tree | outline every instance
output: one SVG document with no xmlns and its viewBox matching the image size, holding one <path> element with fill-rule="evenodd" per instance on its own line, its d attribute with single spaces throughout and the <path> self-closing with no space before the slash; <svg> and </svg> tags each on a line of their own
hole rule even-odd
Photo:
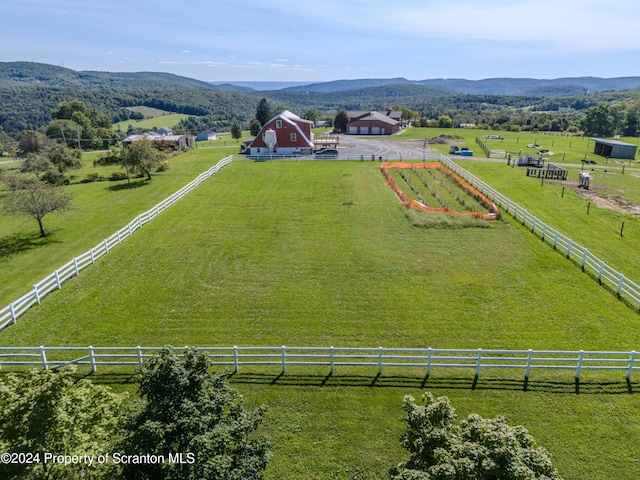
<svg viewBox="0 0 640 480">
<path fill-rule="evenodd" d="M 343 133 L 347 132 L 347 126 L 350 120 L 349 116 L 346 110 L 342 109 L 337 112 L 334 118 L 333 122 L 334 130 Z"/>
<path fill-rule="evenodd" d="M 153 145 L 152 141 L 146 138 L 131 142 L 124 150 L 123 155 L 122 166 L 126 169 L 139 174 L 147 177 L 148 180 L 151 180 L 151 172 L 155 170 L 166 157 L 163 153 L 157 150 Z"/>
<path fill-rule="evenodd" d="M 53 120 L 47 125 L 46 134 L 51 139 L 62 139 L 71 148 L 85 149 L 96 148 L 107 148 L 115 143 L 118 137 L 112 129 L 110 117 L 93 108 L 87 107 L 82 101 L 75 100 L 67 102 L 61 102 L 58 107 L 52 113 Z"/>
<path fill-rule="evenodd" d="M 50 142 L 48 138 L 40 133 L 32 130 L 24 130 L 18 135 L 17 140 L 18 144 L 17 149 L 18 156 L 23 157 L 30 153 L 35 153 L 37 154 L 43 151 Z"/>
<path fill-rule="evenodd" d="M 60 173 L 63 173 L 69 169 L 76 169 L 82 167 L 80 151 L 71 149 L 64 144 L 56 144 L 47 150 L 46 155 L 47 159 L 53 164 Z"/>
<path fill-rule="evenodd" d="M 16 176 L 9 176 L 4 179 L 9 188 L 9 192 L 5 201 L 5 210 L 11 214 L 27 216 L 35 219 L 38 223 L 41 237 L 48 236 L 43 225 L 43 219 L 48 213 L 65 211 L 70 209 L 72 204 L 72 197 L 63 191 L 62 187 L 47 183 L 39 178 L 23 178 Z"/>
<path fill-rule="evenodd" d="M 404 407 L 406 413 L 407 429 L 401 438 L 401 443 L 411 454 L 411 460 L 390 471 L 394 480 L 478 480 L 562 480 L 552 465 L 549 455 L 543 447 L 534 447 L 534 439 L 523 426 L 509 426 L 503 418 L 485 419 L 474 413 L 455 426 L 456 414 L 447 397 L 436 398 L 428 392 L 423 395 L 424 405 L 417 405 L 413 397 L 406 395 Z"/>
<path fill-rule="evenodd" d="M 250 123 L 250 135 L 254 137 L 258 135 L 261 129 L 261 125 L 259 121 L 258 120 L 254 118 Z"/>
<path fill-rule="evenodd" d="M 586 111 L 585 116 L 582 120 L 582 127 L 586 135 L 603 136 L 605 137 L 612 136 L 614 131 L 610 116 L 609 104 L 605 102 L 589 108 Z"/>
<path fill-rule="evenodd" d="M 233 139 L 239 140 L 242 136 L 242 131 L 240 125 L 236 122 L 234 122 L 231 127 L 231 134 Z"/>
<path fill-rule="evenodd" d="M 95 463 L 90 467 L 85 463 L 73 465 L 43 460 L 45 453 L 72 455 L 92 455 L 96 457 L 111 450 L 110 443 L 117 433 L 122 419 L 121 412 L 126 395 L 113 393 L 106 387 L 92 384 L 89 380 L 77 380 L 74 367 L 69 367 L 58 372 L 34 370 L 23 374 L 10 373 L 0 381 L 0 446 L 3 452 L 40 455 L 38 462 L 0 463 L 0 478 L 40 478 L 47 479 L 80 478 L 82 470 L 91 468 L 90 478 L 114 478 L 113 466 Z"/>
<path fill-rule="evenodd" d="M 438 127 L 441 128 L 452 128 L 454 123 L 452 118 L 448 115 L 442 115 L 438 117 Z"/>
<path fill-rule="evenodd" d="M 304 118 L 308 120 L 313 122 L 313 124 L 316 124 L 318 120 L 318 113 L 315 109 L 311 108 L 306 111 Z"/>
<path fill-rule="evenodd" d="M 261 126 L 264 126 L 270 119 L 272 115 L 271 114 L 270 108 L 266 98 L 262 98 L 257 105 L 255 118 L 259 121 Z"/>
<path fill-rule="evenodd" d="M 242 396 L 228 385 L 225 374 L 208 371 L 211 365 L 207 355 L 190 348 L 185 351 L 183 360 L 173 353 L 170 348 L 165 348 L 141 368 L 140 375 L 140 394 L 144 401 L 143 409 L 129 421 L 127 428 L 128 432 L 119 448 L 123 453 L 163 455 L 168 458 L 178 452 L 183 454 L 182 463 L 170 462 L 159 464 L 124 464 L 122 472 L 125 479 L 148 479 L 217 480 L 260 479 L 269 457 L 269 444 L 265 439 L 257 437 L 255 433 L 262 419 L 265 410 L 263 406 L 253 411 L 245 411 Z"/>
</svg>

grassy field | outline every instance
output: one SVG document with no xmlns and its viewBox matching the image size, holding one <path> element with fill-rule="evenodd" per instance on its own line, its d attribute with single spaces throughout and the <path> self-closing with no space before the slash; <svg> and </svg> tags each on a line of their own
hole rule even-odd
<svg viewBox="0 0 640 480">
<path fill-rule="evenodd" d="M 131 119 L 113 124 L 112 128 L 117 132 L 119 131 L 126 132 L 129 126 L 132 125 L 133 127 L 148 130 L 156 130 L 159 128 L 166 127 L 173 128 L 182 120 L 187 118 L 190 115 L 173 113 L 166 113 L 166 114 L 149 118 L 145 118 L 141 120 L 135 120 Z"/>
<path fill-rule="evenodd" d="M 514 132 L 492 131 L 469 129 L 412 128 L 405 130 L 402 134 L 391 137 L 397 140 L 415 140 L 428 139 L 444 135 L 455 136 L 461 138 L 451 138 L 448 142 L 461 146 L 465 146 L 472 150 L 476 157 L 486 158 L 485 154 L 476 142 L 476 136 L 490 149 L 509 152 L 513 155 L 531 155 L 538 156 L 538 150 L 545 149 L 551 151 L 554 155 L 543 155 L 549 162 L 560 165 L 565 164 L 581 164 L 584 159 L 595 161 L 597 167 L 606 168 L 607 166 L 620 168 L 624 165 L 629 166 L 629 160 L 612 159 L 608 160 L 593 153 L 594 143 L 589 137 L 540 134 L 525 132 Z M 444 154 L 448 154 L 449 145 L 429 145 L 433 149 Z M 619 140 L 640 146 L 640 138 L 620 138 Z M 504 139 L 486 139 L 487 135 L 500 136 Z M 631 166 L 638 165 L 637 155 L 635 160 L 631 160 Z M 537 144 L 540 148 L 531 148 L 527 146 Z"/>
<path fill-rule="evenodd" d="M 1 345 L 274 345 L 569 349 L 638 350 L 638 316 L 578 269 L 519 226 L 507 220 L 493 222 L 490 228 L 415 229 L 373 162 L 234 162 L 78 277 L 0 334 Z M 640 474 L 635 440 L 640 433 L 640 406 L 628 389 L 640 388 L 636 377 L 628 387 L 622 374 L 585 374 L 579 395 L 575 393 L 572 373 L 535 373 L 525 393 L 520 373 L 484 372 L 473 389 L 471 372 L 435 371 L 426 382 L 420 372 L 388 372 L 376 380 L 374 370 L 339 369 L 334 377 L 299 367 L 280 377 L 278 371 L 245 368 L 231 380 L 246 395 L 248 406 L 266 402 L 270 409 L 265 428 L 275 446 L 267 478 L 385 478 L 387 469 L 405 458 L 398 441 L 402 428 L 402 395 L 418 397 L 426 389 L 451 398 L 461 417 L 475 411 L 485 416 L 506 415 L 508 422 L 522 424 L 553 454 L 555 463 L 566 479 L 637 478 Z M 133 189 L 111 189 L 108 183 L 75 185 L 78 209 L 55 221 L 55 234 L 43 245 L 34 244 L 3 258 L 1 267 L 11 285 L 4 289 L 7 298 L 42 277 L 42 263 L 62 263 L 87 249 L 225 156 L 221 149 L 191 151 L 172 160 L 170 170 Z M 502 179 L 504 186 L 517 181 L 516 168 L 468 162 L 485 181 Z M 128 376 L 103 374 L 95 379 L 128 389 Z M 546 189 L 524 183 L 542 206 L 551 201 Z M 574 214 L 564 207 L 545 211 L 559 221 Z"/>
</svg>

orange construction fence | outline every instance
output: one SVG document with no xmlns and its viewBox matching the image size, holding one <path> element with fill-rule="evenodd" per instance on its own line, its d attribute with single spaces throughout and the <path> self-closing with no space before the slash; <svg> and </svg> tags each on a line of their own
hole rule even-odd
<svg viewBox="0 0 640 480">
<path fill-rule="evenodd" d="M 415 210 L 436 213 L 440 213 L 471 216 L 481 219 L 497 219 L 500 214 L 499 210 L 494 203 L 478 190 L 469 184 L 454 172 L 439 162 L 425 163 L 383 162 L 381 165 L 381 171 L 383 175 L 399 200 L 407 207 Z M 389 173 L 389 170 L 394 168 L 402 169 L 421 168 L 427 169 L 432 168 L 437 168 L 449 175 L 463 188 L 468 191 L 471 195 L 487 205 L 491 211 L 490 213 L 470 212 L 461 213 L 449 208 L 437 208 L 428 206 L 411 198 L 400 189 Z"/>
</svg>

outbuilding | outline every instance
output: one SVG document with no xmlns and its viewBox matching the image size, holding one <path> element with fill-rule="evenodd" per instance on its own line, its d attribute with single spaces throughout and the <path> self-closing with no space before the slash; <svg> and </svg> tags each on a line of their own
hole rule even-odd
<svg viewBox="0 0 640 480">
<path fill-rule="evenodd" d="M 623 142 L 616 140 L 612 140 L 593 138 L 592 139 L 595 143 L 594 154 L 609 158 L 630 159 L 634 159 L 638 148 L 636 145 Z"/>
<path fill-rule="evenodd" d="M 389 110 L 385 113 L 374 111 L 363 112 L 361 111 L 352 111 L 348 112 L 349 118 L 350 119 L 347 128 L 347 133 L 351 135 L 390 135 L 399 131 L 401 126 L 400 119 L 402 112 Z"/>
</svg>

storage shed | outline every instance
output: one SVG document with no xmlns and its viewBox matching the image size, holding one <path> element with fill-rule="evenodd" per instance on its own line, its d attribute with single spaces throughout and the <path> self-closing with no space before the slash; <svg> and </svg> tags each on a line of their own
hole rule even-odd
<svg viewBox="0 0 640 480">
<path fill-rule="evenodd" d="M 630 159 L 634 159 L 636 155 L 637 149 L 636 145 L 615 140 L 611 140 L 592 138 L 595 143 L 594 154 L 609 158 Z"/>
</svg>

